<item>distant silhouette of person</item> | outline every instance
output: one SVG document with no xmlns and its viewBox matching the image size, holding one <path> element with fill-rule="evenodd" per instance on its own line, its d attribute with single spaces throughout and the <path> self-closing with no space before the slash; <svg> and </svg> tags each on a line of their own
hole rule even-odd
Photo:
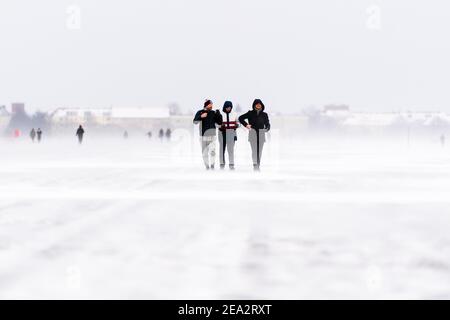
<svg viewBox="0 0 450 320">
<path fill-rule="evenodd" d="M 31 129 L 30 134 L 31 141 L 35 142 L 34 141 L 34 140 L 36 137 L 36 131 L 33 129 L 35 128 Z"/>
<path fill-rule="evenodd" d="M 39 127 L 36 134 L 37 134 L 37 139 L 40 144 L 42 137 L 42 131 Z"/>
<path fill-rule="evenodd" d="M 129 136 L 127 131 L 125 131 L 123 135 L 124 139 L 128 139 Z"/>
<path fill-rule="evenodd" d="M 82 144 L 83 140 L 83 137 L 85 132 L 82 126 L 80 125 L 76 132 L 76 136 L 78 137 L 79 144 Z"/>
<path fill-rule="evenodd" d="M 441 146 L 444 147 L 445 147 L 446 137 L 443 133 L 440 138 Z"/>
<path fill-rule="evenodd" d="M 164 135 L 164 130 L 162 129 L 160 129 L 159 133 L 159 137 L 161 141 L 163 141 Z"/>
<path fill-rule="evenodd" d="M 152 133 L 150 130 L 147 134 L 148 138 L 151 139 L 152 137 Z"/>
<path fill-rule="evenodd" d="M 30 139 L 31 137 L 33 144 L 36 136 L 36 133 L 34 128 L 33 127 L 30 133 Z"/>
<path fill-rule="evenodd" d="M 168 130 L 167 128 L 165 135 L 167 140 L 170 141 L 171 137 L 171 132 L 170 127 Z"/>
</svg>

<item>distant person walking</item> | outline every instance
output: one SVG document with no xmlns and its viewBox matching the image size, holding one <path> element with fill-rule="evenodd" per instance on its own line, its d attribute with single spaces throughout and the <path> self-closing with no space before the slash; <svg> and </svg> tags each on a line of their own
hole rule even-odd
<svg viewBox="0 0 450 320">
<path fill-rule="evenodd" d="M 252 106 L 252 110 L 244 114 L 239 117 L 239 122 L 245 127 L 249 130 L 249 137 L 248 139 L 251 145 L 253 166 L 255 171 L 259 171 L 264 144 L 266 140 L 265 135 L 270 129 L 270 124 L 268 115 L 265 111 L 264 113 L 265 107 L 263 103 L 260 99 L 255 99 Z"/>
<path fill-rule="evenodd" d="M 151 139 L 152 137 L 152 133 L 150 130 L 147 134 L 148 138 Z"/>
<path fill-rule="evenodd" d="M 163 141 L 164 137 L 164 130 L 161 128 L 159 132 L 159 138 L 161 142 Z"/>
<path fill-rule="evenodd" d="M 30 137 L 33 143 L 34 143 L 36 135 L 35 129 L 33 127 L 32 130 L 30 132 Z"/>
<path fill-rule="evenodd" d="M 38 143 L 40 143 L 42 138 L 42 131 L 39 127 L 36 133 L 37 135 L 37 139 Z"/>
<path fill-rule="evenodd" d="M 128 139 L 129 135 L 127 131 L 125 131 L 123 135 L 124 139 Z"/>
<path fill-rule="evenodd" d="M 194 124 L 199 124 L 199 130 L 203 161 L 207 170 L 211 169 L 214 170 L 216 152 L 215 154 L 216 132 L 216 124 L 221 125 L 223 120 L 222 116 L 219 110 L 213 111 L 213 102 L 210 100 L 206 100 L 204 104 L 204 108 L 196 112 L 193 121 Z"/>
<path fill-rule="evenodd" d="M 441 146 L 444 147 L 445 147 L 446 139 L 446 137 L 443 133 L 440 137 Z"/>
<path fill-rule="evenodd" d="M 165 136 L 168 141 L 172 140 L 171 139 L 171 135 L 172 133 L 170 128 L 169 127 L 166 131 Z"/>
<path fill-rule="evenodd" d="M 219 138 L 220 162 L 220 168 L 224 170 L 225 164 L 225 153 L 228 152 L 229 166 L 230 170 L 234 170 L 234 152 L 235 144 L 237 137 L 236 130 L 238 126 L 238 121 L 236 113 L 232 112 L 233 108 L 233 105 L 231 101 L 225 101 L 224 105 L 222 110 L 223 112 L 222 116 L 223 120 L 218 137 Z"/>
<path fill-rule="evenodd" d="M 78 137 L 79 144 L 82 144 L 85 131 L 84 130 L 82 126 L 80 125 L 76 132 L 76 136 Z"/>
</svg>

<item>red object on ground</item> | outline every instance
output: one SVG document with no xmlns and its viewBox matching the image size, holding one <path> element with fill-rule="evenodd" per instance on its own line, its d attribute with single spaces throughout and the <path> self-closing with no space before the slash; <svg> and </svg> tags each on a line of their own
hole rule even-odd
<svg viewBox="0 0 450 320">
<path fill-rule="evenodd" d="M 14 137 L 16 138 L 20 137 L 21 133 L 22 132 L 18 129 L 15 129 L 14 132 Z"/>
</svg>

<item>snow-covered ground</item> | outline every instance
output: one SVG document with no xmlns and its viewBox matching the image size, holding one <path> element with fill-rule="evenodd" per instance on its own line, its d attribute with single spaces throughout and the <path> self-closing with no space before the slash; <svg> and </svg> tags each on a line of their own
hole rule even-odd
<svg viewBox="0 0 450 320">
<path fill-rule="evenodd" d="M 281 141 L 275 133 L 264 154 L 262 172 L 254 173 L 250 167 L 248 144 L 243 136 L 238 142 L 237 171 L 207 172 L 203 169 L 197 142 L 177 132 L 171 144 L 137 138 L 108 140 L 86 138 L 86 143 L 80 147 L 73 138 L 48 139 L 39 145 L 26 141 L 0 140 L 0 298 L 178 298 L 182 299 L 251 298 L 297 299 L 316 298 L 450 298 L 450 149 L 441 148 L 436 142 L 414 144 L 408 148 L 403 141 L 391 140 L 386 142 L 320 139 Z"/>
</svg>

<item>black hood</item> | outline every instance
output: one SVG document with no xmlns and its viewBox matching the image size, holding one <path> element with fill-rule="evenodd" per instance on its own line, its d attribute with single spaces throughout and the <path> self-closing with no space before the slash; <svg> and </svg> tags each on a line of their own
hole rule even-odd
<svg viewBox="0 0 450 320">
<path fill-rule="evenodd" d="M 222 111 L 225 112 L 226 112 L 226 108 L 232 107 L 231 108 L 232 111 L 233 107 L 233 103 L 230 101 L 226 101 L 224 104 Z"/>
<path fill-rule="evenodd" d="M 262 111 L 264 111 L 265 107 L 263 103 L 260 99 L 255 99 L 252 106 L 252 110 L 255 110 L 255 107 L 257 104 L 261 104 L 262 108 Z"/>
</svg>

